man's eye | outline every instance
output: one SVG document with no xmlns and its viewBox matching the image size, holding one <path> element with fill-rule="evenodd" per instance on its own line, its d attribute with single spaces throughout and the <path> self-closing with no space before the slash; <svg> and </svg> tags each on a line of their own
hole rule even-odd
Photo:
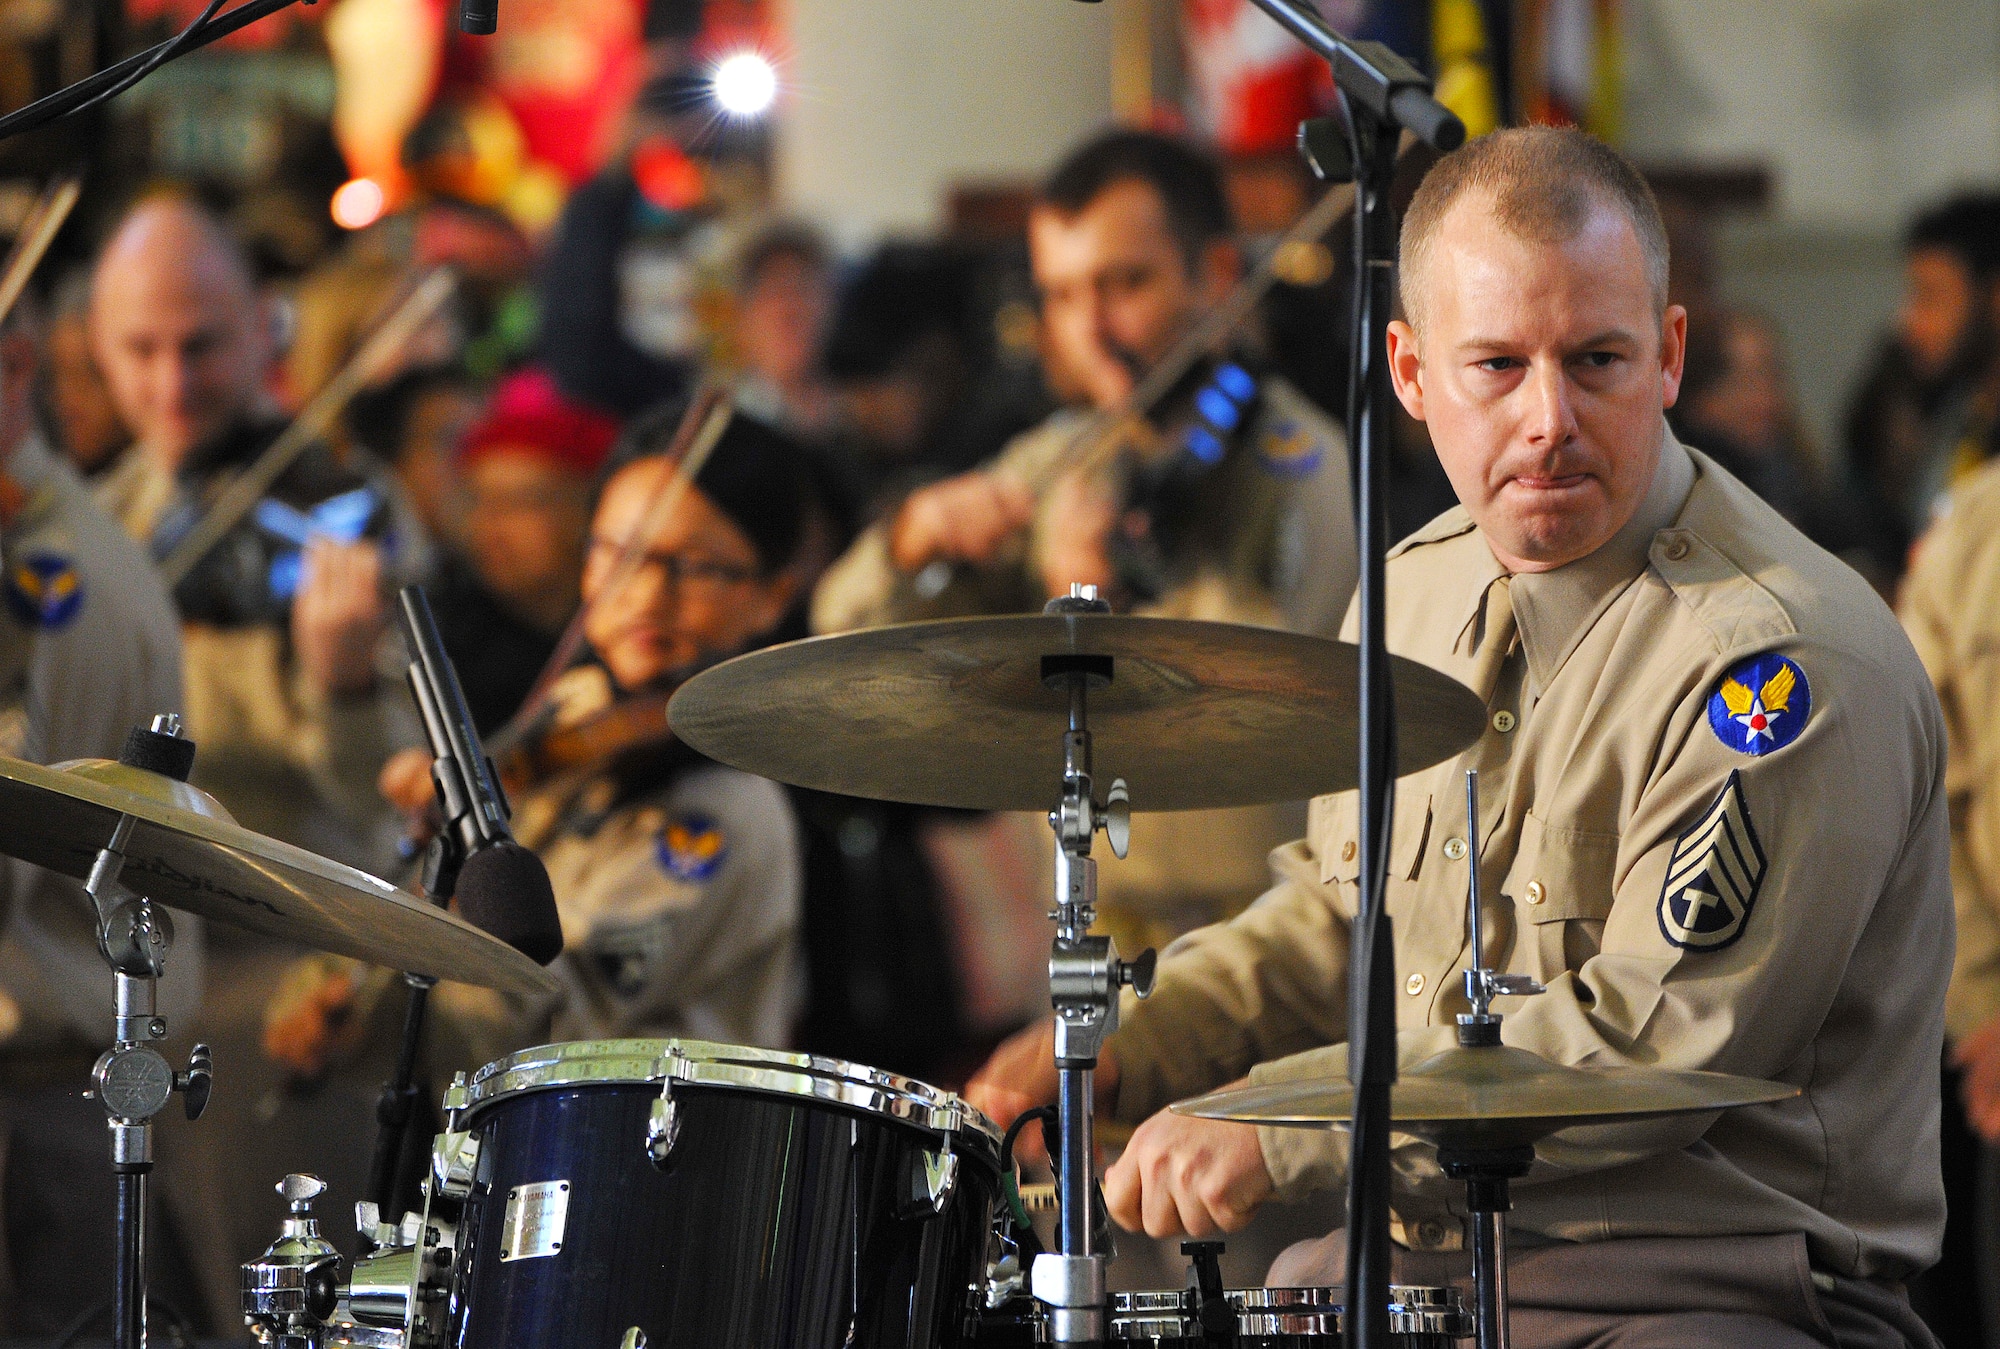
<svg viewBox="0 0 2000 1349">
<path fill-rule="evenodd" d="M 1618 353 L 1606 351 L 1595 351 L 1586 353 L 1580 358 L 1582 364 L 1593 369 L 1605 369 L 1617 362 L 1620 358 Z"/>
<path fill-rule="evenodd" d="M 1504 356 L 1496 356 L 1477 362 L 1477 368 L 1494 373 L 1502 373 L 1518 367 L 1519 363 L 1515 358 Z"/>
</svg>

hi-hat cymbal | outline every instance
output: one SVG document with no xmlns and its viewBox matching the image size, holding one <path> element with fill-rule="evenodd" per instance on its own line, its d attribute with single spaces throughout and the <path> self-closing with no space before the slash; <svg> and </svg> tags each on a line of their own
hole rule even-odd
<svg viewBox="0 0 2000 1349">
<path fill-rule="evenodd" d="M 1452 1047 L 1402 1072 L 1391 1089 L 1391 1124 L 1395 1131 L 1454 1146 L 1519 1147 L 1566 1128 L 1720 1110 L 1796 1097 L 1799 1089 L 1785 1084 L 1716 1073 L 1636 1067 L 1579 1068 L 1558 1064 L 1521 1048 Z M 1354 1088 L 1344 1077 L 1256 1085 L 1225 1090 L 1173 1104 L 1174 1113 L 1213 1119 L 1278 1126 L 1323 1127 L 1353 1120 Z"/>
<path fill-rule="evenodd" d="M 0 852 L 78 879 L 87 878 L 98 851 L 109 842 L 120 814 L 135 818 L 120 879 L 128 889 L 166 905 L 245 929 L 418 974 L 522 993 L 555 992 L 555 978 L 527 957 L 450 914 L 369 874 L 242 828 L 213 797 L 185 783 L 111 760 L 80 760 L 48 767 L 0 756 Z"/>
<path fill-rule="evenodd" d="M 688 681 L 671 700 L 668 716 L 677 736 L 712 758 L 779 781 L 852 796 L 980 810 L 1047 810 L 1060 792 L 1069 695 L 1043 681 L 1043 659 L 1084 655 L 1110 659 L 1111 682 L 1087 693 L 1096 779 L 1127 781 L 1133 810 L 1203 809 L 1300 800 L 1357 784 L 1358 647 L 1282 631 L 1211 622 L 1087 614 L 992 617 L 897 625 L 784 644 L 732 659 Z M 1428 667 L 1396 657 L 1392 661 L 1399 771 L 1409 773 L 1462 751 L 1484 729 L 1483 707 L 1466 687 Z"/>
</svg>

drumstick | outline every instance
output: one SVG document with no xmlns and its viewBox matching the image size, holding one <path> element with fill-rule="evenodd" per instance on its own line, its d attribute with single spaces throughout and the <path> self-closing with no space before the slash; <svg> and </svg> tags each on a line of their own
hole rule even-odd
<svg viewBox="0 0 2000 1349">
<path fill-rule="evenodd" d="M 329 429 L 349 401 L 386 369 L 453 293 L 458 279 L 449 266 L 432 269 L 342 368 L 254 462 L 234 478 L 206 512 L 161 563 L 162 578 L 171 591 L 270 490 L 280 477 Z"/>
<path fill-rule="evenodd" d="M 4 323 L 80 197 L 81 179 L 71 174 L 53 183 L 38 201 L 25 221 L 0 275 L 0 325 Z"/>
<path fill-rule="evenodd" d="M 656 486 L 638 527 L 624 542 L 611 572 L 590 603 L 580 605 L 520 707 L 487 742 L 495 753 L 505 749 L 523 738 L 548 701 L 549 691 L 578 655 L 584 641 L 587 622 L 596 605 L 623 587 L 636 571 L 644 556 L 646 543 L 685 496 L 734 418 L 734 407 L 725 388 L 710 384 L 697 391 L 662 456 L 673 463 L 673 471 Z"/>
</svg>

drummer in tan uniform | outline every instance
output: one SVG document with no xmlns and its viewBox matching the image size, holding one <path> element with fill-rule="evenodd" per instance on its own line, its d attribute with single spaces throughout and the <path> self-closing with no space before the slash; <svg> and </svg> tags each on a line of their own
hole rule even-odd
<svg viewBox="0 0 2000 1349">
<path fill-rule="evenodd" d="M 1395 549 L 1388 571 L 1388 646 L 1464 680 L 1488 702 L 1489 729 L 1461 758 L 1399 781 L 1388 869 L 1403 1063 L 1451 1046 L 1467 965 L 1465 768 L 1480 770 L 1486 963 L 1546 983 L 1544 994 L 1499 999 L 1505 1042 L 1568 1064 L 1717 1070 L 1793 1083 L 1798 1099 L 1726 1113 L 1575 1132 L 1551 1140 L 1512 1197 L 1515 1345 L 1930 1345 L 1901 1283 L 1936 1260 L 1942 1229 L 1936 1065 L 1951 941 L 1942 719 L 1920 663 L 1873 591 L 1705 457 L 1676 444 L 1662 422 L 1680 381 L 1686 313 L 1665 303 L 1666 237 L 1649 190 L 1625 160 L 1580 133 L 1542 128 L 1497 132 L 1440 161 L 1404 222 L 1401 286 L 1408 321 L 1392 325 L 1388 353 L 1399 398 L 1429 428 L 1462 503 Z M 1189 935 L 1163 959 L 1152 999 L 1129 1005 L 1099 1074 L 1120 1118 L 1144 1122 L 1103 1186 L 1113 1216 L 1155 1234 L 1235 1230 L 1264 1199 L 1334 1188 L 1347 1167 L 1343 1133 L 1248 1128 L 1157 1113 L 1170 1102 L 1242 1077 L 1271 1083 L 1345 1073 L 1349 937 L 1357 877 L 1356 801 L 1352 793 L 1316 800 L 1307 838 L 1273 854 L 1274 886 L 1241 918 Z M 1395 1156 L 1395 1268 L 1400 1283 L 1466 1278 L 1460 1195 L 1424 1146 L 1403 1138 Z M 1045 1033 L 1005 1045 L 968 1091 L 1003 1119 L 1054 1091 Z M 1342 1282 L 1344 1233 L 1281 1256 L 1272 1282 Z"/>
<path fill-rule="evenodd" d="M 1169 137 L 1121 130 L 1085 143 L 1049 176 L 1029 216 L 1030 259 L 1040 297 L 1045 377 L 1070 406 L 1018 438 L 986 466 L 916 491 L 860 538 L 820 581 L 813 596 L 812 625 L 821 633 L 923 618 L 1035 610 L 1075 582 L 1098 585 L 1120 610 L 1256 624 L 1333 635 L 1357 576 L 1347 453 L 1342 432 L 1282 378 L 1265 374 L 1242 422 L 1207 448 L 1221 459 L 1210 468 L 1176 442 L 1127 456 L 1099 475 L 1061 474 L 1039 502 L 1029 486 L 1054 470 L 1095 413 L 1114 408 L 1190 326 L 1228 295 L 1243 271 L 1219 174 L 1210 160 Z M 1264 884 L 1264 854 L 1300 828 L 1297 806 L 1136 819 L 1129 860 L 1107 860 L 1100 873 L 1100 906 L 1121 947 L 1130 951 L 1239 910 Z M 1142 518 L 1148 527 L 1134 544 L 1130 531 Z"/>
</svg>

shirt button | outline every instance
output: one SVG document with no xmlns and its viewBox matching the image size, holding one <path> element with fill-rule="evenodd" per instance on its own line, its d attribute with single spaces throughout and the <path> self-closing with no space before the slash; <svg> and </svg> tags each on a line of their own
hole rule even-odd
<svg viewBox="0 0 2000 1349">
<path fill-rule="evenodd" d="M 1685 539 L 1676 537 L 1664 547 L 1664 556 L 1670 561 L 1678 562 L 1685 559 L 1690 551 L 1690 546 Z"/>
<path fill-rule="evenodd" d="M 1446 858 L 1453 861 L 1463 860 L 1467 855 L 1467 844 L 1465 838 L 1454 836 L 1447 839 L 1442 846 L 1443 853 Z"/>
<path fill-rule="evenodd" d="M 1409 995 L 1416 996 L 1421 994 L 1425 986 L 1425 976 L 1421 973 L 1412 973 L 1406 982 L 1406 988 Z"/>
<path fill-rule="evenodd" d="M 1495 731 L 1504 734 L 1509 733 L 1518 724 L 1515 714 L 1509 710 L 1501 709 L 1493 714 L 1491 723 Z"/>
<path fill-rule="evenodd" d="M 1531 881 L 1526 888 L 1526 898 L 1528 903 L 1532 905 L 1538 905 L 1543 903 L 1546 897 L 1545 887 L 1538 881 Z"/>
<path fill-rule="evenodd" d="M 1340 855 L 1342 861 L 1353 861 L 1358 851 L 1357 843 L 1353 840 L 1348 840 L 1343 844 Z"/>
</svg>

